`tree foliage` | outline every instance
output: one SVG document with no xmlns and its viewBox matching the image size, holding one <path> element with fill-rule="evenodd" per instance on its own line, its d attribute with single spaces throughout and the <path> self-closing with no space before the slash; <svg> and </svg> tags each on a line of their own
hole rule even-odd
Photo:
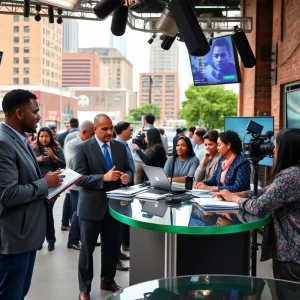
<svg viewBox="0 0 300 300">
<path fill-rule="evenodd" d="M 142 120 L 142 116 L 150 113 L 154 114 L 156 120 L 159 120 L 160 118 L 160 108 L 158 105 L 154 104 L 145 104 L 141 106 L 142 107 L 131 109 L 129 111 L 129 116 L 125 119 L 128 121 L 136 122 L 140 122 Z"/>
<path fill-rule="evenodd" d="M 188 126 L 197 125 L 202 125 L 209 129 L 224 129 L 224 117 L 236 116 L 237 112 L 237 102 L 238 98 L 236 94 L 231 91 L 226 90 L 221 86 L 205 86 L 197 87 L 192 85 L 186 90 L 185 95 L 187 100 L 182 102 L 182 108 L 180 111 L 181 118 L 186 120 Z"/>
</svg>

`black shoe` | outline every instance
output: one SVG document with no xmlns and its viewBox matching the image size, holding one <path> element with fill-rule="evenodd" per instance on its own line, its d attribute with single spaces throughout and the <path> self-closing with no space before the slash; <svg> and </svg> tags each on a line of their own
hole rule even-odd
<svg viewBox="0 0 300 300">
<path fill-rule="evenodd" d="M 48 246 L 48 251 L 53 251 L 55 248 L 54 243 L 49 243 Z"/>
<path fill-rule="evenodd" d="M 79 244 L 69 244 L 68 243 L 67 248 L 75 250 L 80 250 L 81 249 L 81 245 Z"/>
<path fill-rule="evenodd" d="M 129 271 L 129 267 L 124 264 L 119 260 L 118 259 L 116 269 L 122 271 Z"/>
<path fill-rule="evenodd" d="M 123 252 L 120 251 L 118 255 L 118 259 L 121 260 L 130 260 L 130 256 L 129 256 Z"/>
<path fill-rule="evenodd" d="M 101 242 L 97 242 L 96 245 L 97 246 L 101 246 Z"/>
</svg>

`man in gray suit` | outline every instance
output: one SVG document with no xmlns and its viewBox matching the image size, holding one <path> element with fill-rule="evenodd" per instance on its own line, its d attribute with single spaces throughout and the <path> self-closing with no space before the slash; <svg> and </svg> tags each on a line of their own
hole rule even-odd
<svg viewBox="0 0 300 300">
<path fill-rule="evenodd" d="M 128 162 L 127 152 L 125 146 L 119 142 L 112 140 L 113 132 L 114 128 L 111 120 L 106 114 L 100 114 L 95 117 L 94 124 L 95 136 L 77 146 L 74 161 L 74 170 L 84 176 L 78 184 L 81 188 L 79 196 L 78 215 L 80 219 L 81 245 L 79 260 L 79 287 L 80 289 L 79 300 L 90 300 L 90 295 L 91 285 L 93 277 L 93 254 L 99 233 L 101 236 L 101 289 L 115 292 L 121 288 L 114 282 L 119 247 L 120 225 L 118 221 L 111 217 L 108 207 L 107 191 L 113 190 L 129 183 L 133 175 Z"/>
<path fill-rule="evenodd" d="M 45 201 L 48 194 L 48 189 L 59 186 L 63 180 L 60 175 L 61 171 L 49 172 L 42 178 L 35 156 L 27 141 L 26 133 L 35 133 L 37 125 L 40 119 L 37 97 L 29 91 L 21 90 L 13 90 L 5 95 L 2 103 L 5 119 L 0 128 L 0 234 L 0 299 L 11 300 L 23 300 L 29 291 L 37 249 L 43 244 L 46 232 L 46 214 Z M 55 201 L 54 198 L 48 201 Z"/>
</svg>

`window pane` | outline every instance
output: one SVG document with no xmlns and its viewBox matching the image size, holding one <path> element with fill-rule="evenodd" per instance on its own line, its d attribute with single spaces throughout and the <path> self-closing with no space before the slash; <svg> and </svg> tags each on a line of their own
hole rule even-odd
<svg viewBox="0 0 300 300">
<path fill-rule="evenodd" d="M 30 37 L 26 36 L 24 38 L 24 43 L 29 43 L 30 41 Z"/>
<path fill-rule="evenodd" d="M 19 37 L 14 37 L 13 39 L 14 43 L 19 43 Z"/>
<path fill-rule="evenodd" d="M 19 53 L 19 47 L 14 47 L 14 52 L 15 54 Z"/>
<path fill-rule="evenodd" d="M 14 22 L 18 22 L 19 20 L 19 16 L 13 16 L 13 18 Z"/>
<path fill-rule="evenodd" d="M 30 69 L 28 68 L 24 68 L 24 74 L 29 74 L 30 73 Z"/>
<path fill-rule="evenodd" d="M 19 26 L 14 26 L 14 31 L 15 33 L 19 32 Z"/>
<path fill-rule="evenodd" d="M 24 22 L 29 22 L 29 17 L 24 17 Z"/>
<path fill-rule="evenodd" d="M 24 47 L 24 53 L 30 53 L 30 48 L 28 47 Z"/>
<path fill-rule="evenodd" d="M 30 61 L 29 57 L 24 57 L 24 61 L 23 59 L 24 63 L 25 64 L 31 63 L 30 62 Z"/>
<path fill-rule="evenodd" d="M 13 78 L 13 84 L 19 84 L 19 78 Z"/>
<path fill-rule="evenodd" d="M 18 57 L 14 57 L 13 59 L 13 63 L 16 64 L 20 63 L 19 62 L 19 58 Z"/>
<path fill-rule="evenodd" d="M 19 74 L 19 68 L 13 68 L 13 74 Z"/>
<path fill-rule="evenodd" d="M 29 84 L 29 78 L 24 78 L 23 84 L 24 83 L 25 84 Z"/>
<path fill-rule="evenodd" d="M 24 32 L 30 32 L 30 27 L 28 26 L 24 26 Z"/>
</svg>

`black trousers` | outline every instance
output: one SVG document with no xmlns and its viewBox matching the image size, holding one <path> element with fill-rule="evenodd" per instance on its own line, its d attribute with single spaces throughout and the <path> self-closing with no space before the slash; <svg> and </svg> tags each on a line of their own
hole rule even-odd
<svg viewBox="0 0 300 300">
<path fill-rule="evenodd" d="M 81 247 L 79 258 L 79 268 L 78 272 L 79 284 L 79 288 L 81 292 L 91 292 L 91 285 L 93 277 L 93 254 L 99 233 L 101 237 L 101 282 L 108 283 L 112 283 L 116 274 L 117 256 L 118 258 L 120 235 L 120 223 L 112 217 L 108 211 L 107 211 L 102 221 L 93 221 L 80 218 L 80 225 Z"/>
<path fill-rule="evenodd" d="M 273 260 L 273 274 L 275 279 L 279 279 L 283 280 L 294 281 L 298 283 L 300 283 L 300 264 L 287 262 L 281 262 L 274 259 Z M 300 292 L 297 286 L 296 287 L 291 284 L 288 282 L 282 282 L 278 283 L 275 283 L 276 287 L 276 292 L 278 300 L 295 299 L 300 299 Z"/>
<path fill-rule="evenodd" d="M 54 243 L 56 242 L 55 231 L 53 213 L 53 209 L 55 202 L 51 203 L 47 203 L 46 206 L 47 219 L 46 232 L 46 239 L 48 243 Z"/>
</svg>

